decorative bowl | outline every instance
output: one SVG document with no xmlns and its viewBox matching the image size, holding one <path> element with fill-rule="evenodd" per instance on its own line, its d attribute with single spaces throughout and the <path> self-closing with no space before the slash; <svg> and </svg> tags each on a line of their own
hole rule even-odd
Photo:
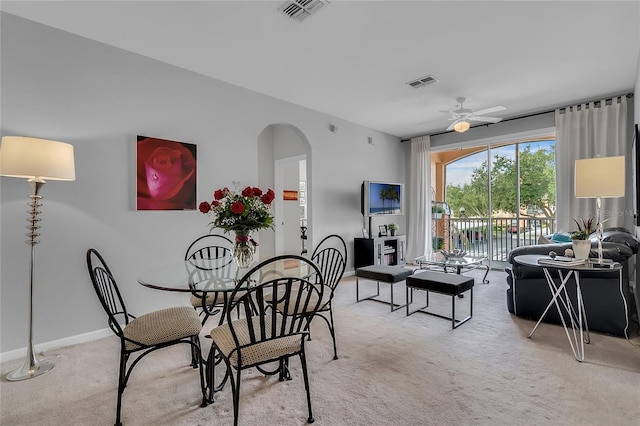
<svg viewBox="0 0 640 426">
<path fill-rule="evenodd" d="M 442 255 L 447 259 L 454 258 L 460 258 L 464 257 L 467 253 L 467 251 L 465 250 L 459 249 L 455 249 L 451 251 L 443 250 L 441 250 Z"/>
</svg>

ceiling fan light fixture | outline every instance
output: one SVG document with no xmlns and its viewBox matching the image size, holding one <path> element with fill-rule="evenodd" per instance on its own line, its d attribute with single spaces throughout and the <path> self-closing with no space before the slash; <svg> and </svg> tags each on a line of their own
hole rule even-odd
<svg viewBox="0 0 640 426">
<path fill-rule="evenodd" d="M 458 120 L 455 124 L 453 128 L 456 132 L 460 132 L 461 133 L 466 131 L 470 128 L 470 124 L 468 121 L 464 120 Z"/>
</svg>

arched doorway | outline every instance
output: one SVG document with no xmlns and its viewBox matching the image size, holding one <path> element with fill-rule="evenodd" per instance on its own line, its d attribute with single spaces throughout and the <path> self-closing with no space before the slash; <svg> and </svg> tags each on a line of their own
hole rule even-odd
<svg viewBox="0 0 640 426">
<path fill-rule="evenodd" d="M 270 256 L 286 253 L 299 255 L 302 251 L 302 242 L 300 228 L 303 222 L 307 228 L 307 241 L 312 241 L 311 199 L 310 195 L 311 187 L 311 149 L 308 139 L 297 127 L 286 123 L 268 125 L 258 136 L 258 177 L 260 186 L 273 188 L 276 193 L 276 200 L 274 204 L 275 224 L 275 232 L 268 230 L 260 230 L 260 256 Z M 284 200 L 284 190 L 297 191 L 297 200 Z M 300 221 L 305 214 L 304 222 Z"/>
</svg>

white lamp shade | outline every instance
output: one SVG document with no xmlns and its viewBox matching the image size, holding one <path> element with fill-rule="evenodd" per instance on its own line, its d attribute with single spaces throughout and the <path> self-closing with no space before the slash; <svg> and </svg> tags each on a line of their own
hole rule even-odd
<svg viewBox="0 0 640 426">
<path fill-rule="evenodd" d="M 453 127 L 456 132 L 463 132 L 467 131 L 470 127 L 470 123 L 464 120 L 459 120 Z"/>
<path fill-rule="evenodd" d="M 73 146 L 67 143 L 28 137 L 6 136 L 2 138 L 0 149 L 0 175 L 24 178 L 36 178 L 44 180 L 56 180 L 71 181 L 75 180 L 75 171 Z"/>
<path fill-rule="evenodd" d="M 625 156 L 615 156 L 613 157 L 600 157 L 588 159 L 580 159 L 575 161 L 575 194 L 576 198 L 613 198 L 624 197 L 625 193 Z"/>
</svg>

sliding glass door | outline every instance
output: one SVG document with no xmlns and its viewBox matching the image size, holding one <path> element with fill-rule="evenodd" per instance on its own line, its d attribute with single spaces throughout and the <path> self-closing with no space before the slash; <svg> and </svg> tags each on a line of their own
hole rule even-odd
<svg viewBox="0 0 640 426">
<path fill-rule="evenodd" d="M 555 141 L 550 138 L 446 151 L 433 154 L 432 166 L 442 170 L 439 174 L 436 170 L 435 191 L 451 209 L 449 247 L 462 248 L 475 255 L 486 256 L 493 261 L 506 261 L 509 251 L 518 246 L 537 244 L 540 236 L 555 233 L 555 203 L 556 199 L 555 176 Z"/>
</svg>

